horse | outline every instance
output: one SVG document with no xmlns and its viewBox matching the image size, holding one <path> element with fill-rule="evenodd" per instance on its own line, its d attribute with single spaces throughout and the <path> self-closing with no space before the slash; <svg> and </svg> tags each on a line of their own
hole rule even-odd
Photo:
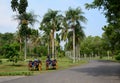
<svg viewBox="0 0 120 83">
<path fill-rule="evenodd" d="M 29 61 L 28 66 L 29 70 L 32 70 L 32 61 Z"/>
</svg>

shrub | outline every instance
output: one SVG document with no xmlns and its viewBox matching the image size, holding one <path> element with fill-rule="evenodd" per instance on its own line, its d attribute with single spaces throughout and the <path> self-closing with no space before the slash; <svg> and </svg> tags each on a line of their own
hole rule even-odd
<svg viewBox="0 0 120 83">
<path fill-rule="evenodd" d="M 0 60 L 0 64 L 2 64 L 2 60 Z"/>
<path fill-rule="evenodd" d="M 119 54 L 115 56 L 116 61 L 117 60 L 120 60 L 120 52 Z"/>
</svg>

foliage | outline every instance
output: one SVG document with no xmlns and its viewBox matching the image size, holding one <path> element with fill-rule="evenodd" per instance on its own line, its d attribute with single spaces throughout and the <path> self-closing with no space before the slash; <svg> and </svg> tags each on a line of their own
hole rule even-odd
<svg viewBox="0 0 120 83">
<path fill-rule="evenodd" d="M 18 8 L 19 14 L 22 14 L 26 12 L 26 7 L 27 9 L 28 4 L 27 0 L 20 0 L 20 4 L 19 2 Z"/>
<path fill-rule="evenodd" d="M 85 38 L 81 44 L 81 51 L 82 55 L 85 54 L 87 54 L 87 56 L 91 56 L 91 55 L 93 56 L 98 55 L 96 56 L 104 55 L 102 53 L 107 51 L 102 48 L 104 47 L 102 38 L 98 37 L 100 36 L 91 37 L 93 36 L 89 36 Z"/>
<path fill-rule="evenodd" d="M 107 19 L 108 25 L 103 27 L 104 32 L 103 36 L 104 34 L 104 40 L 105 40 L 107 44 L 107 48 L 112 51 L 113 56 L 116 49 L 117 51 L 120 47 L 120 36 L 119 38 L 120 32 L 120 1 L 114 0 L 115 1 L 111 0 L 95 0 L 90 4 L 87 3 L 85 4 L 87 9 L 93 9 L 95 8 L 102 9 L 104 14 Z"/>
<path fill-rule="evenodd" d="M 55 50 L 54 52 L 55 48 L 53 47 L 55 47 L 54 43 L 55 41 L 54 36 L 55 32 L 60 30 L 61 28 L 62 19 L 62 15 L 59 14 L 59 11 L 55 10 L 53 10 L 49 9 L 48 11 L 44 16 L 41 23 L 40 30 L 44 30 L 42 31 L 46 32 L 44 33 L 48 35 L 47 39 L 48 37 L 48 41 L 49 39 L 50 41 L 48 43 L 48 49 L 50 45 L 50 42 L 51 40 L 52 44 L 52 57 L 53 55 L 55 59 Z"/>
<path fill-rule="evenodd" d="M 116 61 L 117 60 L 120 60 L 120 52 L 119 54 L 115 56 Z"/>
<path fill-rule="evenodd" d="M 115 23 L 119 21 L 120 14 L 119 16 L 120 10 L 120 1 L 114 0 L 115 1 L 111 0 L 95 0 L 90 4 L 87 3 L 86 6 L 86 8 L 91 9 L 89 8 L 94 8 L 103 9 L 103 11 L 108 20 L 109 23 Z"/>
<path fill-rule="evenodd" d="M 0 64 L 2 64 L 2 60 L 0 60 Z"/>
<path fill-rule="evenodd" d="M 12 0 L 11 3 L 11 7 L 13 11 L 17 11 L 18 5 L 18 0 Z"/>
<path fill-rule="evenodd" d="M 76 48 L 76 45 L 79 46 L 80 42 L 80 39 L 85 37 L 84 33 L 82 29 L 81 22 L 85 23 L 87 20 L 83 15 L 85 13 L 83 12 L 82 11 L 79 7 L 75 9 L 74 9 L 70 7 L 68 10 L 68 12 L 67 10 L 65 15 L 66 15 L 65 19 L 66 17 L 66 23 L 68 24 L 67 28 L 68 26 L 71 30 L 72 28 L 72 33 L 70 33 L 71 35 L 73 33 L 73 42 L 72 40 L 71 38 L 70 41 L 72 41 L 73 43 L 73 54 L 74 58 L 73 62 L 75 62 L 75 60 L 76 54 L 75 56 L 76 52 L 75 54 L 76 50 L 75 48 Z M 71 37 L 68 37 L 68 42 L 69 42 L 69 38 Z M 82 34 L 80 34 L 81 31 Z M 66 34 L 70 35 L 69 34 L 69 33 Z M 80 48 L 77 48 L 77 50 L 78 49 Z M 67 30 L 66 32 L 68 32 Z M 81 35 L 78 35 L 79 34 Z"/>
<path fill-rule="evenodd" d="M 3 48 L 3 53 L 5 56 L 7 58 L 14 63 L 16 63 L 18 61 L 19 55 L 19 44 L 15 43 L 12 44 L 8 45 L 5 45 Z"/>
<path fill-rule="evenodd" d="M 46 56 L 47 56 L 47 49 L 46 51 L 47 48 L 46 47 L 41 45 L 42 46 L 35 47 L 33 51 L 35 52 L 33 53 L 39 56 L 39 57 Z"/>
<path fill-rule="evenodd" d="M 28 7 L 28 3 L 27 0 L 19 0 L 21 1 L 17 0 L 12 0 L 11 3 L 11 7 L 13 11 L 18 11 L 20 15 L 21 14 L 22 14 L 26 12 L 26 8 Z"/>
</svg>

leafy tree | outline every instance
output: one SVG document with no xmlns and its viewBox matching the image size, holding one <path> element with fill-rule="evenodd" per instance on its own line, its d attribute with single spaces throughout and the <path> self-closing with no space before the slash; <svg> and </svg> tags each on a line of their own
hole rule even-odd
<svg viewBox="0 0 120 83">
<path fill-rule="evenodd" d="M 104 38 L 103 36 L 104 40 L 109 44 L 106 45 L 110 48 L 107 49 L 111 50 L 113 55 L 114 55 L 115 51 L 118 50 L 119 50 L 120 44 L 120 35 L 119 37 L 120 33 L 118 29 L 117 31 L 117 27 L 112 26 L 114 25 L 109 24 L 108 26 L 104 26 L 102 29 L 106 32 L 102 33 L 104 34 Z"/>
<path fill-rule="evenodd" d="M 81 44 L 81 48 L 82 56 L 87 55 L 88 57 L 101 56 L 102 58 L 103 53 L 107 51 L 104 49 L 104 45 L 106 44 L 103 44 L 103 39 L 102 38 L 98 36 L 92 37 L 93 36 L 89 36 L 87 37 L 83 40 Z"/>
<path fill-rule="evenodd" d="M 5 56 L 7 58 L 14 63 L 16 63 L 18 61 L 19 57 L 19 44 L 18 43 L 14 43 L 12 44 L 8 44 L 4 45 L 3 49 L 3 53 Z"/>
<path fill-rule="evenodd" d="M 104 31 L 104 35 L 107 35 L 105 36 L 107 40 L 106 41 L 108 42 L 109 46 L 114 52 L 113 52 L 112 52 L 114 56 L 114 53 L 115 51 L 117 50 L 115 49 L 120 47 L 119 44 L 120 46 L 120 41 L 119 37 L 120 33 L 120 1 L 114 0 L 115 1 L 111 0 L 95 0 L 90 4 L 87 3 L 86 6 L 87 9 L 94 9 L 95 8 L 102 9 L 104 14 L 107 19 L 108 24 L 106 27 L 105 25 L 103 29 Z"/>
</svg>

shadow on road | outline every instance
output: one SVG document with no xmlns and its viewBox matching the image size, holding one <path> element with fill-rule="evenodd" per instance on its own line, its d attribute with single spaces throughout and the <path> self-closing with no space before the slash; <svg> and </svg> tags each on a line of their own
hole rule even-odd
<svg viewBox="0 0 120 83">
<path fill-rule="evenodd" d="M 87 75 L 98 76 L 116 76 L 120 77 L 120 64 L 119 63 L 117 64 L 114 63 L 109 61 L 96 61 L 100 64 L 100 63 L 103 64 L 103 65 L 97 65 L 97 63 L 95 64 L 91 64 L 85 67 L 77 68 L 70 69 L 70 70 L 82 73 L 86 73 Z M 96 65 L 97 66 L 92 66 L 92 65 Z M 92 61 L 92 63 L 93 63 L 93 62 Z M 103 63 L 101 63 L 101 62 L 102 62 Z M 106 63 L 107 63 L 107 64 L 106 65 Z M 108 65 L 109 64 L 111 65 Z"/>
</svg>

